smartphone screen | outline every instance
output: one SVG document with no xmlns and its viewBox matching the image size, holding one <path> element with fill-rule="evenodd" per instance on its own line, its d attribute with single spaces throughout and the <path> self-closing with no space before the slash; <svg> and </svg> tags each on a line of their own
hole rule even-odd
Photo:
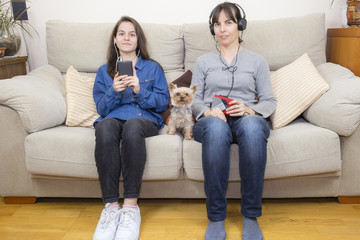
<svg viewBox="0 0 360 240">
<path fill-rule="evenodd" d="M 122 75 L 124 75 L 133 76 L 133 72 L 132 63 L 131 61 L 121 61 L 117 62 L 117 71 L 119 76 Z"/>
</svg>

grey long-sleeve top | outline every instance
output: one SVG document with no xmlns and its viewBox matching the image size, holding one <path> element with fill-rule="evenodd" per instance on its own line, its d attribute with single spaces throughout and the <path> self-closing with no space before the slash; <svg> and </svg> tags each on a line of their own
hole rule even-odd
<svg viewBox="0 0 360 240">
<path fill-rule="evenodd" d="M 215 94 L 227 96 L 229 94 L 228 98 L 239 100 L 265 118 L 269 117 L 274 111 L 276 107 L 276 99 L 273 93 L 271 84 L 269 67 L 266 60 L 262 56 L 244 48 L 238 52 L 230 65 L 227 65 L 226 60 L 221 56 L 219 51 L 215 50 L 199 57 L 196 62 L 194 68 L 191 85 L 197 85 L 197 92 L 192 106 L 192 110 L 197 120 L 202 116 L 204 112 L 210 108 Z M 234 80 L 233 87 L 230 93 L 232 82 L 232 73 L 226 69 L 225 65 L 229 66 L 233 66 L 237 68 L 234 72 Z"/>
</svg>

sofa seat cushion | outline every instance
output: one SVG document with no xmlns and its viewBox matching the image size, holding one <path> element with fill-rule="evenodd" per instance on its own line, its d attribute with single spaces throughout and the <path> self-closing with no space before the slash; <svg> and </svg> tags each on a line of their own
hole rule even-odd
<svg viewBox="0 0 360 240">
<path fill-rule="evenodd" d="M 95 130 L 90 128 L 76 127 L 68 127 L 64 125 L 41 131 L 28 135 L 25 140 L 26 162 L 27 171 L 34 175 L 40 175 L 61 177 L 82 178 L 97 179 L 98 175 L 94 157 L 95 139 Z M 148 158 L 145 167 L 143 178 L 145 180 L 170 180 L 178 178 L 182 164 L 182 140 L 180 136 L 176 135 L 164 135 L 166 134 L 152 137 L 146 139 L 147 153 Z"/>
<path fill-rule="evenodd" d="M 341 170 L 340 142 L 339 137 L 335 132 L 322 128 L 316 126 L 302 119 L 298 119 L 290 124 L 282 128 L 276 130 L 272 130 L 268 140 L 267 155 L 267 162 L 265 175 L 265 179 L 272 179 L 301 176 L 329 173 L 335 173 Z M 203 176 L 201 155 L 202 153 L 201 144 L 195 141 L 184 141 L 183 148 L 184 168 L 188 178 L 195 180 L 204 180 Z M 230 170 L 229 181 L 240 181 L 238 158 L 238 144 L 231 144 Z"/>
</svg>

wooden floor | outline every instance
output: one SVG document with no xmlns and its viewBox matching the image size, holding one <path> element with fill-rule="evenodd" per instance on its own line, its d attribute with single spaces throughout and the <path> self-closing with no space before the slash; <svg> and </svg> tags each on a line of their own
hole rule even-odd
<svg viewBox="0 0 360 240">
<path fill-rule="evenodd" d="M 335 198 L 323 198 L 319 199 L 286 199 L 280 200 L 268 199 L 264 200 L 263 209 L 263 216 L 258 220 L 263 232 L 265 240 L 360 240 L 360 205 L 353 204 L 339 204 Z M 101 200 L 97 199 L 39 199 L 36 204 L 5 204 L 0 196 L 0 240 L 30 240 L 34 239 L 41 240 L 87 240 L 91 239 L 103 206 Z M 153 240 L 175 240 L 202 239 L 207 225 L 205 200 L 141 200 L 139 203 L 142 219 L 140 239 Z M 229 200 L 226 223 L 227 239 L 241 239 L 242 225 L 239 200 Z"/>
</svg>

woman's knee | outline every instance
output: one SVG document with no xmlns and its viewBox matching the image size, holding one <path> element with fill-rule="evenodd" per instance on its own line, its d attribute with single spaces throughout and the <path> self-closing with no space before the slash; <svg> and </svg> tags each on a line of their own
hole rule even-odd
<svg viewBox="0 0 360 240">
<path fill-rule="evenodd" d="M 263 138 L 267 139 L 269 136 L 270 128 L 269 124 L 267 120 L 260 116 L 249 116 L 242 118 L 238 125 L 237 129 L 237 133 L 242 135 L 247 138 Z"/>
<path fill-rule="evenodd" d="M 97 123 L 95 129 L 95 134 L 97 138 L 105 137 L 108 138 L 113 135 L 117 135 L 119 127 L 120 129 L 119 120 L 112 118 L 106 118 Z"/>
<path fill-rule="evenodd" d="M 141 139 L 149 136 L 153 136 L 158 134 L 158 129 L 156 125 L 154 123 L 147 119 L 141 118 L 134 118 L 130 119 L 125 122 L 123 131 L 122 136 L 123 140 L 139 138 Z"/>
<path fill-rule="evenodd" d="M 122 127 L 121 123 L 118 119 L 112 118 L 105 118 L 98 123 L 96 124 L 95 131 L 95 135 L 97 144 L 106 144 L 104 145 L 111 144 L 116 142 L 120 142 L 120 139 Z"/>
<path fill-rule="evenodd" d="M 211 140 L 217 142 L 224 140 L 227 140 L 231 141 L 230 136 L 231 138 L 231 132 L 229 127 L 227 123 L 223 120 L 219 118 L 215 117 L 207 117 L 206 120 L 203 131 L 203 137 L 209 140 Z"/>
</svg>

